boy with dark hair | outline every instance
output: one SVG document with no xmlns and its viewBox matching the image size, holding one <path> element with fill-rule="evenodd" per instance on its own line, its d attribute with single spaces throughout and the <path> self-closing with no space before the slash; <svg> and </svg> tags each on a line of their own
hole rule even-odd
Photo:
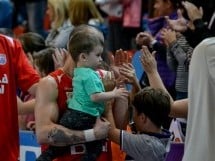
<svg viewBox="0 0 215 161">
<path fill-rule="evenodd" d="M 116 128 L 113 119 L 111 103 L 107 109 L 107 117 L 111 124 L 112 125 L 109 131 L 109 138 L 116 143 L 120 145 L 122 150 L 124 151 L 136 161 L 162 161 L 165 159 L 166 149 L 170 140 L 171 134 L 166 130 L 162 129 L 162 124 L 164 120 L 168 117 L 170 110 L 170 98 L 167 93 L 160 89 L 155 89 L 150 87 L 146 87 L 137 93 L 134 98 L 132 102 L 133 108 L 133 120 L 136 126 L 137 134 L 132 134 L 122 130 Z"/>
</svg>

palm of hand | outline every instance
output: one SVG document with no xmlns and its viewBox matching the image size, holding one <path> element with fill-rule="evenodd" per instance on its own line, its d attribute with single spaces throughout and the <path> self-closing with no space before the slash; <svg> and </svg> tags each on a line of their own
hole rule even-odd
<svg viewBox="0 0 215 161">
<path fill-rule="evenodd" d="M 174 30 L 179 32 L 183 32 L 187 30 L 187 20 L 186 19 L 182 17 L 183 18 L 180 18 L 176 20 L 168 20 L 168 23 L 170 27 Z"/>
</svg>

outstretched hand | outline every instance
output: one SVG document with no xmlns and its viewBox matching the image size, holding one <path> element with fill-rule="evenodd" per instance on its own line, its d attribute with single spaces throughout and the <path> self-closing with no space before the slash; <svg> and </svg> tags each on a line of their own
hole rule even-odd
<svg viewBox="0 0 215 161">
<path fill-rule="evenodd" d="M 120 66 L 125 63 L 130 63 L 131 61 L 131 57 L 128 52 L 121 49 L 117 50 L 116 49 L 114 60 L 114 65 L 116 66 Z"/>
<path fill-rule="evenodd" d="M 122 75 L 121 74 L 119 70 L 121 66 L 122 68 L 123 64 L 127 64 L 131 62 L 132 57 L 131 54 L 128 54 L 130 53 L 121 49 L 120 49 L 115 52 L 115 56 L 112 55 L 110 58 L 111 58 L 111 68 L 114 74 L 116 81 L 117 86 L 119 86 L 119 85 L 124 83 L 124 76 Z"/>
<path fill-rule="evenodd" d="M 189 18 L 192 22 L 198 19 L 202 19 L 203 15 L 203 11 L 202 7 L 198 8 L 193 3 L 186 1 L 181 3 L 183 4 L 183 5 L 187 12 Z"/>
<path fill-rule="evenodd" d="M 170 29 L 165 28 L 161 30 L 161 37 L 163 40 L 163 41 L 168 48 L 170 45 L 171 44 L 177 40 L 176 36 L 176 32 Z"/>
<path fill-rule="evenodd" d="M 62 67 L 63 67 L 64 64 L 67 56 L 68 56 L 69 53 L 68 52 L 66 49 L 56 48 L 55 51 L 54 55 L 53 53 L 52 56 L 54 63 L 55 69 Z"/>
<path fill-rule="evenodd" d="M 142 65 L 144 69 L 147 74 L 147 75 L 149 74 L 153 74 L 151 73 L 157 72 L 157 63 L 155 59 L 155 57 L 154 57 L 156 52 L 154 50 L 151 54 L 150 52 L 146 46 L 143 46 L 141 51 L 142 53 L 141 57 L 140 58 Z"/>
<path fill-rule="evenodd" d="M 125 83 L 134 84 L 134 83 L 136 80 L 137 79 L 136 76 L 135 70 L 132 64 L 130 63 L 126 64 L 123 64 L 119 69 L 120 74 L 124 76 L 124 79 Z"/>
<path fill-rule="evenodd" d="M 182 12 L 179 8 L 177 11 L 178 17 L 176 20 L 169 19 L 169 16 L 165 16 L 165 18 L 169 27 L 173 30 L 180 32 L 184 32 L 186 31 L 188 27 L 187 24 L 188 20 L 187 20 L 183 17 Z"/>
</svg>

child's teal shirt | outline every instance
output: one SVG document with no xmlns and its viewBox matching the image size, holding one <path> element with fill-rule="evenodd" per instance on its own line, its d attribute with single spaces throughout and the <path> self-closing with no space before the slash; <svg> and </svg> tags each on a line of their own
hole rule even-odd
<svg viewBox="0 0 215 161">
<path fill-rule="evenodd" d="M 68 108 L 80 111 L 95 116 L 101 116 L 101 115 L 104 111 L 104 102 L 93 102 L 90 97 L 92 93 L 93 94 L 103 92 L 105 91 L 104 88 L 102 81 L 99 76 L 97 72 L 90 68 L 76 68 L 74 69 L 73 86 L 73 93 L 72 97 L 69 98 L 68 103 Z"/>
</svg>

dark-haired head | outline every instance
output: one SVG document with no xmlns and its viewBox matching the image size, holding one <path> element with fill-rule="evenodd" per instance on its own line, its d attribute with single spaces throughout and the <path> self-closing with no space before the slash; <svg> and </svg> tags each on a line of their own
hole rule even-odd
<svg viewBox="0 0 215 161">
<path fill-rule="evenodd" d="M 30 32 L 26 33 L 25 33 L 18 37 L 18 38 L 20 41 L 25 52 L 25 53 L 29 53 L 33 54 L 33 52 L 36 52 L 46 48 L 45 42 L 44 38 L 40 35 L 36 33 Z"/>
<path fill-rule="evenodd" d="M 40 52 L 36 52 L 33 54 L 34 64 L 34 65 L 42 77 L 47 75 L 51 72 L 55 70 L 54 62 L 52 57 L 53 56 L 51 55 L 55 53 L 55 49 L 51 47 L 45 49 L 38 51 Z"/>
<path fill-rule="evenodd" d="M 168 94 L 162 90 L 160 89 L 155 89 L 150 87 L 146 87 L 136 94 L 133 101 L 132 100 L 132 105 L 133 105 L 136 111 L 137 115 L 143 114 L 147 116 L 156 126 L 160 128 L 164 122 L 167 118 L 169 114 L 170 110 L 170 98 Z"/>
<path fill-rule="evenodd" d="M 174 13 L 175 11 L 176 13 L 176 10 L 182 7 L 181 0 L 155 0 L 153 5 L 154 9 L 153 7 L 154 12 L 154 16 L 159 16 L 157 17 L 164 16 L 168 16 Z"/>
<path fill-rule="evenodd" d="M 170 1 L 173 6 L 174 9 L 177 9 L 182 7 L 182 0 L 162 0 L 165 1 Z"/>
<path fill-rule="evenodd" d="M 104 39 L 103 35 L 99 30 L 94 27 L 87 25 L 82 25 L 75 27 L 70 36 L 68 46 L 69 53 L 70 53 L 74 61 L 77 62 L 80 54 L 83 53 L 89 54 L 96 46 L 104 46 Z"/>
</svg>

